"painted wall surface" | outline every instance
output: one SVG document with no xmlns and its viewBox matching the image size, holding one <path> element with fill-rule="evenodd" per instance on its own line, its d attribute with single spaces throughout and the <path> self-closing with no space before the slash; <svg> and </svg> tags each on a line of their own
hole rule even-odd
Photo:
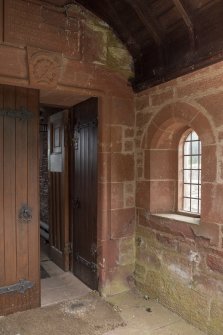
<svg viewBox="0 0 223 335">
<path fill-rule="evenodd" d="M 4 7 L 4 20 L 0 20 L 0 83 L 38 89 L 42 92 L 49 92 L 66 96 L 71 94 L 89 97 L 94 96 L 99 97 L 99 103 L 98 176 L 98 267 L 100 291 L 105 294 L 114 294 L 128 289 L 128 276 L 134 271 L 134 260 L 135 198 L 134 153 L 134 96 L 127 79 L 132 75 L 132 60 L 125 48 L 120 43 L 107 25 L 80 7 L 73 5 L 66 7 L 62 10 L 36 1 L 8 0 L 0 3 L 1 15 Z"/>
<path fill-rule="evenodd" d="M 169 308 L 183 316 L 184 318 L 209 334 L 223 334 L 223 208 L 222 204 L 223 194 L 223 65 L 222 62 L 137 94 L 136 99 L 136 172 L 137 176 L 136 189 L 137 222 L 136 241 L 136 257 L 135 278 L 137 285 L 152 298 L 156 298 Z M 201 215 L 199 224 L 192 224 L 183 219 L 173 219 L 152 215 L 158 213 L 175 213 L 177 209 L 178 163 L 178 146 L 182 133 L 189 128 L 193 128 L 200 137 L 202 144 L 202 166 Z"/>
</svg>

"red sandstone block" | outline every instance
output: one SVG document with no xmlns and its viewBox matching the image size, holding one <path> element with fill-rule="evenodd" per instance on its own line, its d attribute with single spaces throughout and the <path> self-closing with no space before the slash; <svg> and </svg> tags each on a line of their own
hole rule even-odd
<svg viewBox="0 0 223 335">
<path fill-rule="evenodd" d="M 190 124 L 193 130 L 194 129 L 196 131 L 199 136 L 201 140 L 203 145 L 206 145 L 213 144 L 216 142 L 214 134 L 210 123 L 208 119 L 201 113 L 199 113 L 192 121 Z"/>
<path fill-rule="evenodd" d="M 141 147 L 141 141 L 139 139 L 135 139 L 135 147 L 136 149 L 140 149 Z"/>
<path fill-rule="evenodd" d="M 108 152 L 110 151 L 111 143 L 111 127 L 107 125 L 103 124 L 101 127 L 99 124 L 98 134 L 99 152 Z"/>
<path fill-rule="evenodd" d="M 209 77 L 204 78 L 194 81 L 193 81 L 189 84 L 182 87 L 178 87 L 177 90 L 178 96 L 180 97 L 184 97 L 188 96 L 193 95 L 199 92 L 205 93 L 208 89 L 219 88 L 223 86 L 223 75 L 219 75 L 211 78 Z"/>
<path fill-rule="evenodd" d="M 101 244 L 98 249 L 98 258 L 99 256 L 98 262 L 100 266 L 104 268 L 104 270 L 112 269 L 117 266 L 119 258 L 119 240 L 113 240 L 109 239 L 111 240 L 103 241 Z"/>
<path fill-rule="evenodd" d="M 126 196 L 125 199 L 125 207 L 127 208 L 131 208 L 135 206 L 135 197 L 130 195 L 128 196 Z"/>
<path fill-rule="evenodd" d="M 217 163 L 216 150 L 216 146 L 210 145 L 212 146 L 202 146 L 202 182 L 213 182 L 216 180 L 217 170 Z"/>
<path fill-rule="evenodd" d="M 112 107 L 111 124 L 125 125 L 128 126 L 134 126 L 134 119 L 135 121 L 134 112 L 134 107 L 133 100 L 129 99 L 125 99 L 114 97 L 112 99 Z"/>
<path fill-rule="evenodd" d="M 160 93 L 157 93 L 151 96 L 152 104 L 152 106 L 158 106 L 168 102 L 168 100 L 173 99 L 173 90 L 172 88 L 168 90 Z"/>
<path fill-rule="evenodd" d="M 221 61 L 218 62 L 214 64 L 209 66 L 210 72 L 212 73 L 213 71 L 217 71 L 221 70 L 219 71 L 223 70 L 223 62 Z"/>
<path fill-rule="evenodd" d="M 150 192 L 150 208 L 151 212 L 171 212 L 175 211 L 175 205 L 176 185 L 175 181 L 165 181 L 161 180 L 163 181 L 151 181 L 150 183 L 151 187 Z"/>
<path fill-rule="evenodd" d="M 134 142 L 130 140 L 131 141 L 125 141 L 124 146 L 124 151 L 127 152 L 132 152 L 134 148 Z"/>
<path fill-rule="evenodd" d="M 163 107 L 159 113 L 153 118 L 153 123 L 157 125 L 159 128 L 166 129 L 161 126 L 165 123 L 165 122 L 170 120 L 171 121 L 173 117 L 174 106 L 176 106 L 173 104 L 168 104 L 167 106 Z"/>
<path fill-rule="evenodd" d="M 111 151 L 114 152 L 121 152 L 122 150 L 122 135 L 123 131 L 121 126 L 112 126 L 111 129 Z"/>
<path fill-rule="evenodd" d="M 178 162 L 178 151 L 176 150 L 151 150 L 150 153 L 150 178 L 159 180 L 166 179 L 172 179 L 177 180 L 178 176 L 178 168 L 177 170 Z"/>
<path fill-rule="evenodd" d="M 188 238 L 192 240 L 194 240 L 195 235 L 192 228 L 191 224 L 188 224 L 184 222 L 161 217 L 152 215 L 151 216 L 148 222 L 148 226 L 153 229 L 158 231 L 159 232 L 164 232 L 170 234 L 172 234 L 173 238 Z"/>
<path fill-rule="evenodd" d="M 11 77 L 13 78 L 16 74 L 16 78 L 26 79 L 28 78 L 27 63 L 27 55 L 26 50 L 18 48 L 13 48 L 1 45 L 0 46 L 0 75 L 3 76 Z M 7 59 L 7 65 L 6 67 L 5 63 Z"/>
<path fill-rule="evenodd" d="M 210 72 L 210 70 L 209 72 L 210 67 L 206 67 L 201 69 L 200 69 L 188 74 L 184 75 L 183 76 L 179 78 L 182 82 L 193 80 L 200 79 L 199 77 L 206 75 Z"/>
<path fill-rule="evenodd" d="M 110 227 L 109 229 L 108 224 L 110 217 L 110 212 L 107 207 L 104 209 L 102 209 L 102 207 L 100 207 L 100 202 L 97 208 L 101 208 L 98 210 L 98 222 L 97 235 L 98 241 L 106 241 L 110 239 Z"/>
<path fill-rule="evenodd" d="M 106 63 L 106 57 L 107 55 L 105 51 L 104 44 L 104 33 L 101 31 L 92 30 L 85 26 L 84 30 L 83 47 L 82 45 L 83 51 L 83 61 L 92 63 L 96 62 L 104 64 Z"/>
<path fill-rule="evenodd" d="M 125 183 L 124 189 L 125 195 L 127 194 L 134 195 L 134 183 Z"/>
<path fill-rule="evenodd" d="M 194 233 L 197 239 L 198 238 L 200 240 L 199 243 L 202 244 L 202 243 L 201 239 L 205 240 L 209 240 L 208 241 L 209 246 L 217 246 L 219 245 L 219 241 L 220 233 L 219 225 L 212 223 L 204 222 L 202 222 L 198 225 L 193 225 L 192 228 Z M 202 216 L 202 221 L 203 219 L 203 214 Z"/>
<path fill-rule="evenodd" d="M 165 106 L 153 119 L 151 123 L 143 140 L 143 146 L 146 148 L 173 148 L 177 146 L 176 139 L 176 135 L 186 127 L 194 126 L 199 129 L 198 119 L 196 117 L 198 114 L 200 118 L 202 126 L 205 126 L 205 132 L 208 128 L 210 134 L 210 127 L 208 121 L 203 116 L 199 114 L 199 111 L 190 105 L 185 103 L 175 103 L 170 105 Z"/>
<path fill-rule="evenodd" d="M 201 193 L 202 200 L 201 211 L 201 215 L 202 221 L 212 223 L 222 223 L 223 213 L 222 198 L 223 200 L 223 185 L 221 184 L 204 183 L 202 186 Z"/>
<path fill-rule="evenodd" d="M 148 180 L 150 179 L 150 167 L 151 169 L 150 163 L 151 165 L 150 158 L 151 150 L 144 150 L 144 178 Z"/>
<path fill-rule="evenodd" d="M 104 182 L 104 183 L 99 182 L 98 185 L 98 204 L 100 204 L 100 206 L 101 210 L 105 210 L 109 208 L 110 210 L 111 196 L 111 184 L 109 183 Z"/>
<path fill-rule="evenodd" d="M 142 129 L 138 129 L 136 133 L 136 137 L 141 138 L 141 137 L 143 134 L 143 130 Z"/>
<path fill-rule="evenodd" d="M 110 171 L 111 157 L 109 153 L 98 153 L 98 170 L 99 182 L 103 182 L 110 181 Z"/>
<path fill-rule="evenodd" d="M 134 136 L 134 128 L 130 127 L 132 128 L 126 128 L 125 130 L 124 137 L 127 138 L 133 138 Z"/>
<path fill-rule="evenodd" d="M 174 79 L 160 84 L 157 88 L 157 90 L 162 89 L 160 90 L 164 90 L 168 88 L 172 88 L 176 86 L 178 83 L 178 78 L 176 79 Z"/>
<path fill-rule="evenodd" d="M 219 141 L 222 141 L 223 139 L 223 131 L 219 131 L 218 136 Z"/>
<path fill-rule="evenodd" d="M 150 208 L 150 182 L 148 181 L 141 181 L 136 183 L 136 207 L 148 209 Z"/>
<path fill-rule="evenodd" d="M 183 254 L 184 255 L 190 255 L 191 251 L 194 252 L 198 251 L 196 249 L 196 245 L 195 241 L 191 240 L 187 240 L 189 239 L 182 241 L 184 240 L 179 239 L 178 249 L 179 253 Z"/>
<path fill-rule="evenodd" d="M 216 126 L 222 125 L 223 123 L 223 111 L 222 113 L 223 107 L 223 93 L 221 92 L 219 92 L 219 93 L 206 96 L 198 100 L 199 103 L 206 109 L 210 116 L 210 118 L 212 118 Z"/>
<path fill-rule="evenodd" d="M 207 257 L 207 264 L 210 269 L 215 272 L 217 272 L 223 274 L 223 258 L 222 258 L 209 254 Z"/>
<path fill-rule="evenodd" d="M 135 102 L 136 106 L 136 110 L 138 111 L 142 110 L 147 107 L 149 106 L 149 94 L 145 95 L 139 97 L 136 97 Z"/>
<path fill-rule="evenodd" d="M 135 210 L 134 208 L 130 208 L 128 209 L 123 209 L 115 210 L 111 211 L 111 237 L 114 238 L 119 238 L 123 237 L 132 236 L 134 232 L 135 226 Z"/>
<path fill-rule="evenodd" d="M 169 236 L 158 233 L 156 233 L 156 238 L 162 245 L 163 246 L 164 246 L 171 249 L 177 250 L 178 248 L 178 246 L 179 242 L 174 238 L 172 237 L 174 236 Z"/>
<path fill-rule="evenodd" d="M 143 168 L 141 167 L 137 167 L 137 177 L 139 178 L 143 178 Z"/>
<path fill-rule="evenodd" d="M 119 209 L 124 207 L 124 187 L 123 183 L 111 183 L 111 209 Z"/>
<path fill-rule="evenodd" d="M 195 117 L 199 112 L 200 111 L 189 104 L 181 102 L 178 102 L 173 105 L 173 115 L 175 119 L 175 121 L 179 121 L 184 122 L 184 125 L 190 124 L 190 123 Z"/>
<path fill-rule="evenodd" d="M 134 180 L 134 155 L 132 154 L 124 154 L 115 153 L 111 154 L 111 181 L 113 182 L 117 182 L 130 181 Z"/>
<path fill-rule="evenodd" d="M 140 127 L 145 127 L 149 121 L 150 121 L 152 117 L 152 113 L 147 112 L 143 112 L 144 111 L 140 112 L 137 112 L 136 115 L 136 127 L 142 128 Z"/>
</svg>

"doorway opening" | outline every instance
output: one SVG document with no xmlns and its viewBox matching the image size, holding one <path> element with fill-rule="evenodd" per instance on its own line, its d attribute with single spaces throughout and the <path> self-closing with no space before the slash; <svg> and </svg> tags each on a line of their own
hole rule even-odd
<svg viewBox="0 0 223 335">
<path fill-rule="evenodd" d="M 70 104 L 64 105 L 56 103 L 52 104 L 46 103 L 46 100 L 50 101 L 51 96 L 44 93 L 41 100 L 40 115 L 40 244 L 41 301 L 43 306 L 69 299 L 79 297 L 88 293 L 90 289 L 98 290 L 97 257 L 97 136 L 98 98 L 79 97 L 71 100 Z"/>
</svg>

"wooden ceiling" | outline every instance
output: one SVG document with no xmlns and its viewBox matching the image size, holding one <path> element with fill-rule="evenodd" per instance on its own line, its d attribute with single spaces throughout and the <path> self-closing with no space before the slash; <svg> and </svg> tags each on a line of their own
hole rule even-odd
<svg viewBox="0 0 223 335">
<path fill-rule="evenodd" d="M 132 81 L 132 85 L 137 92 L 149 87 L 215 62 L 223 58 L 223 0 L 76 0 L 75 2 L 82 5 L 108 23 L 126 46 L 133 57 L 135 66 L 135 77 Z M 64 5 L 72 1 L 57 0 L 52 2 L 60 5 Z"/>
</svg>

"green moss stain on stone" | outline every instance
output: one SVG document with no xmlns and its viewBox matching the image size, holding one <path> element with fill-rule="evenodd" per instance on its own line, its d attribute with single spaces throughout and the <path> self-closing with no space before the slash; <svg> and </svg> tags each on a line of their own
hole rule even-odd
<svg viewBox="0 0 223 335">
<path fill-rule="evenodd" d="M 199 269 L 193 265 L 190 256 L 190 250 L 186 253 L 180 253 L 171 246 L 163 245 L 160 239 L 156 235 L 154 231 L 139 225 L 136 230 L 136 264 L 134 274 L 134 278 L 137 286 L 142 292 L 150 297 L 158 300 L 162 304 L 182 317 L 189 322 L 209 335 L 223 335 L 223 293 L 220 294 L 221 290 L 215 285 L 209 285 L 205 290 L 198 287 L 195 290 L 193 285 L 194 277 L 198 277 L 201 271 L 206 271 L 201 261 Z M 218 286 L 222 282 L 218 279 Z M 205 280 L 204 284 L 208 285 Z M 202 275 L 199 280 L 202 280 Z"/>
<path fill-rule="evenodd" d="M 117 72 L 121 74 L 128 79 L 134 77 L 133 61 L 131 56 L 126 48 L 122 43 L 116 36 L 112 29 L 102 20 L 96 16 L 86 9 L 81 6 L 73 4 L 75 5 L 70 6 L 68 12 L 67 10 L 67 15 L 76 15 L 81 18 L 82 24 L 84 31 L 83 35 L 83 39 L 87 40 L 87 43 L 84 44 L 83 56 L 85 61 L 92 62 L 95 64 L 103 65 L 112 70 Z"/>
</svg>

